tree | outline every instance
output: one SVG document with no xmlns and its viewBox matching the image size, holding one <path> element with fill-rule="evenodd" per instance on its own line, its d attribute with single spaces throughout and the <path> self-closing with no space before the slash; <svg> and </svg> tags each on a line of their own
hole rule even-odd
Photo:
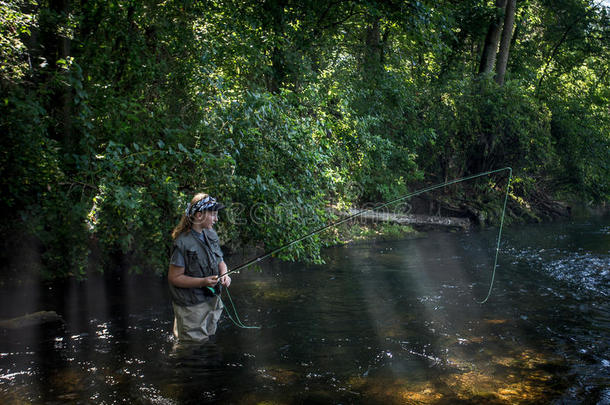
<svg viewBox="0 0 610 405">
<path fill-rule="evenodd" d="M 496 73 L 495 80 L 501 86 L 504 82 L 508 60 L 509 52 L 512 40 L 513 28 L 515 18 L 516 0 L 507 0 L 501 39 L 496 65 Z"/>
<path fill-rule="evenodd" d="M 493 69 L 496 58 L 496 53 L 498 49 L 498 45 L 502 31 L 503 21 L 507 0 L 496 0 L 495 5 L 495 9 L 485 39 L 479 67 L 479 74 L 485 74 L 490 73 Z"/>
<path fill-rule="evenodd" d="M 136 262 L 163 272 L 169 246 L 168 233 L 192 191 L 203 189 L 247 210 L 258 205 L 286 210 L 287 216 L 270 215 L 276 222 L 225 222 L 225 233 L 233 243 L 262 241 L 275 247 L 327 220 L 327 205 L 387 200 L 406 193 L 425 172 L 431 181 L 512 164 L 531 177 L 530 188 L 554 181 L 562 191 L 601 201 L 609 196 L 607 155 L 610 127 L 609 20 L 607 10 L 590 0 L 491 0 L 437 1 L 213 0 L 202 2 L 134 0 L 41 1 L 7 0 L 0 7 L 0 89 L 1 228 L 4 239 L 19 247 L 29 237 L 49 276 L 77 274 L 87 268 L 88 249 L 93 247 L 120 263 Z M 321 240 L 287 251 L 293 257 L 317 257 Z M 302 208 L 302 218 L 289 211 Z"/>
</svg>

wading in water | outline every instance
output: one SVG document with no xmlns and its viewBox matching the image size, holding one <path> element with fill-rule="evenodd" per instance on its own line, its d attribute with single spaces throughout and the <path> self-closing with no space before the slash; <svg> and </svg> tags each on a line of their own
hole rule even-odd
<svg viewBox="0 0 610 405">
<path fill-rule="evenodd" d="M 223 307 L 222 302 L 218 296 L 220 285 L 229 286 L 231 282 L 219 243 L 219 238 L 213 227 L 218 220 L 218 211 L 225 207 L 208 194 L 200 193 L 195 195 L 187 206 L 184 214 L 172 233 L 174 240 L 169 268 L 168 279 L 174 314 L 174 334 L 180 341 L 207 341 L 215 332 Z"/>
</svg>

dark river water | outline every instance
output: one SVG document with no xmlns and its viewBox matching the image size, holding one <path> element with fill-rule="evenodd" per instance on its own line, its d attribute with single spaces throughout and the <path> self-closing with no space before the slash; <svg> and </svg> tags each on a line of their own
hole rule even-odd
<svg viewBox="0 0 610 405">
<path fill-rule="evenodd" d="M 464 233 L 430 233 L 415 239 L 358 244 L 325 250 L 325 266 L 267 261 L 258 269 L 249 268 L 234 276 L 230 291 L 242 322 L 261 329 L 239 329 L 224 314 L 214 341 L 197 345 L 176 344 L 171 334 L 173 317 L 165 279 L 154 276 L 107 275 L 82 282 L 71 281 L 24 288 L 2 288 L 0 319 L 42 310 L 54 310 L 64 321 L 12 330 L 0 328 L 0 403 L 167 404 L 233 403 L 278 404 L 310 403 L 331 404 L 577 403 L 610 404 L 610 217 L 577 221 L 505 228 L 493 292 L 487 304 L 477 303 L 487 294 L 494 257 L 496 230 Z"/>
</svg>

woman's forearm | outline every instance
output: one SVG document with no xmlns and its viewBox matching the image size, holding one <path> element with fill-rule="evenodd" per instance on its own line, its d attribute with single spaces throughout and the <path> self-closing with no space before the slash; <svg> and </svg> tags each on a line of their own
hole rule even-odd
<svg viewBox="0 0 610 405">
<path fill-rule="evenodd" d="M 225 262 L 223 260 L 219 265 L 219 273 L 221 277 L 223 274 L 227 273 L 227 266 Z"/>
<path fill-rule="evenodd" d="M 214 286 L 218 280 L 218 276 L 211 276 L 203 278 L 198 277 L 194 277 L 184 274 L 184 267 L 180 267 L 172 265 L 170 265 L 168 277 L 169 282 L 173 285 L 177 287 L 186 288 L 199 288 L 209 286 Z"/>
</svg>

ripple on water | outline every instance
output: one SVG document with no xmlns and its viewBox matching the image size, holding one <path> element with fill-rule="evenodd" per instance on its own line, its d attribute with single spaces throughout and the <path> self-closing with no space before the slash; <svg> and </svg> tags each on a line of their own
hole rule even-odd
<svg viewBox="0 0 610 405">
<path fill-rule="evenodd" d="M 588 291 L 604 297 L 610 295 L 610 255 L 595 254 L 587 252 L 570 252 L 558 249 L 522 249 L 508 248 L 509 253 L 514 259 L 513 264 L 525 263 L 534 269 L 539 269 L 553 278 L 571 284 L 581 291 Z"/>
<path fill-rule="evenodd" d="M 610 226 L 607 226 L 602 228 L 598 231 L 596 232 L 592 232 L 594 233 L 608 235 L 610 235 Z"/>
<path fill-rule="evenodd" d="M 554 278 L 560 280 L 568 282 L 575 285 L 580 289 L 584 289 L 594 292 L 599 295 L 605 296 L 609 296 L 610 280 L 610 256 L 605 256 L 595 255 L 588 253 L 575 253 L 565 257 L 545 263 L 542 268 Z"/>
</svg>

